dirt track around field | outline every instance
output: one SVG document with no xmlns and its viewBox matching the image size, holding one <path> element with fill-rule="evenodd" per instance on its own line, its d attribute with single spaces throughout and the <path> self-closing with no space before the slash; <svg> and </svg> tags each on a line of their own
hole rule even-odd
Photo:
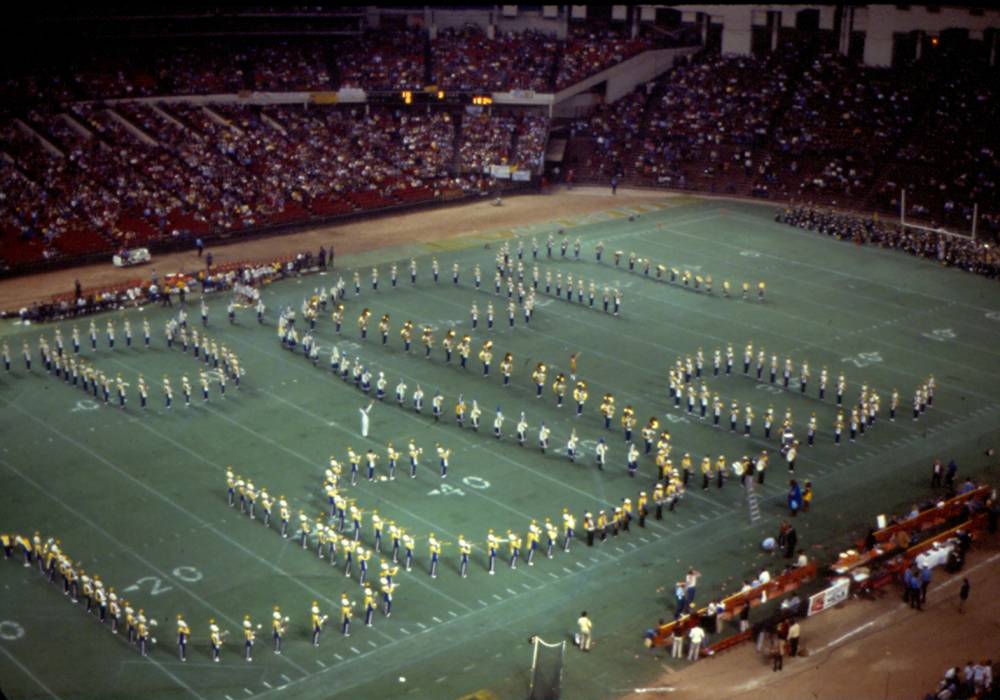
<svg viewBox="0 0 1000 700">
<path fill-rule="evenodd" d="M 570 190 L 560 189 L 544 195 L 522 195 L 505 198 L 502 207 L 495 207 L 488 198 L 475 202 L 316 228 L 307 232 L 235 242 L 222 246 L 209 248 L 216 264 L 245 260 L 267 260 L 307 250 L 315 252 L 322 246 L 334 246 L 337 256 L 385 247 L 428 242 L 512 227 L 543 223 L 563 217 L 588 214 L 655 199 L 662 200 L 672 195 L 665 192 L 621 188 L 614 197 L 607 188 L 581 187 Z M 198 271 L 205 263 L 192 251 L 156 256 L 150 265 L 131 268 L 115 268 L 111 262 L 0 280 L 0 309 L 13 310 L 73 289 L 78 278 L 85 290 L 141 278 L 148 279 L 154 268 L 161 276 L 171 272 Z"/>
</svg>

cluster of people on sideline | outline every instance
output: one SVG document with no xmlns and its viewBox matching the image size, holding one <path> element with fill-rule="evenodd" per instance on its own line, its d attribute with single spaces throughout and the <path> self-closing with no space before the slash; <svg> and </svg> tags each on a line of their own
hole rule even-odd
<svg viewBox="0 0 1000 700">
<path fill-rule="evenodd" d="M 967 698 L 977 698 L 984 700 L 996 697 L 997 687 L 994 683 L 994 664 L 992 659 L 984 659 L 977 663 L 971 659 L 963 666 L 955 666 L 948 669 L 934 691 L 927 694 L 924 700 L 959 700 Z"/>
<path fill-rule="evenodd" d="M 871 245 L 905 252 L 918 257 L 934 260 L 945 266 L 957 268 L 994 279 L 1000 276 L 1000 250 L 988 241 L 930 231 L 918 230 L 901 226 L 895 222 L 804 205 L 787 208 L 776 216 L 777 221 L 805 230 L 813 231 L 860 245 Z"/>
</svg>

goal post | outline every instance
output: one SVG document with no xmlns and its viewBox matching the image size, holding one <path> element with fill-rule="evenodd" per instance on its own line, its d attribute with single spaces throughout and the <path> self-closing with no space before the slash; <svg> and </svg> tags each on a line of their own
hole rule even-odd
<svg viewBox="0 0 1000 700">
<path fill-rule="evenodd" d="M 532 638 L 533 645 L 529 693 L 528 700 L 560 700 L 561 696 L 562 675 L 566 643 L 565 641 L 549 644 L 536 636 Z"/>
<path fill-rule="evenodd" d="M 978 203 L 973 203 L 973 211 L 971 225 L 971 232 L 964 232 L 937 227 L 923 225 L 915 221 L 908 220 L 906 216 L 907 200 L 905 187 L 901 193 L 898 223 L 904 230 L 920 234 L 936 234 L 952 238 L 976 241 L 979 214 Z"/>
</svg>

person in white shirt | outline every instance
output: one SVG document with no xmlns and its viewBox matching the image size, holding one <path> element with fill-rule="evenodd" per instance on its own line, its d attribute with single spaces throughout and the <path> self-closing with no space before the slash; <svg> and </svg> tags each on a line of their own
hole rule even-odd
<svg viewBox="0 0 1000 700">
<path fill-rule="evenodd" d="M 369 433 L 370 419 L 370 411 L 375 401 L 371 401 L 367 407 L 359 408 L 361 419 L 361 433 L 362 437 L 368 437 Z"/>
<path fill-rule="evenodd" d="M 701 645 L 705 637 L 705 631 L 699 626 L 693 626 L 688 634 L 690 644 L 688 658 L 689 661 L 697 661 L 700 656 Z"/>
</svg>

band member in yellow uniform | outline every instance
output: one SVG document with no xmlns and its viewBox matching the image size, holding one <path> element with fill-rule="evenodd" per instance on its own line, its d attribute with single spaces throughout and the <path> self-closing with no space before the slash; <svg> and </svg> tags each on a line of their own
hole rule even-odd
<svg viewBox="0 0 1000 700">
<path fill-rule="evenodd" d="M 514 363 L 512 354 L 508 352 L 504 356 L 500 364 L 500 369 L 502 374 L 504 386 L 509 386 Z"/>
<path fill-rule="evenodd" d="M 462 578 L 466 578 L 468 574 L 469 562 L 469 556 L 473 545 L 465 539 L 463 535 L 459 534 L 458 545 L 461 558 L 460 561 L 460 574 Z"/>
<path fill-rule="evenodd" d="M 242 629 L 244 638 L 245 660 L 248 662 L 252 661 L 252 651 L 255 640 L 255 632 L 248 613 L 244 618 L 242 625 Z"/>
<path fill-rule="evenodd" d="M 489 376 L 491 361 L 492 363 L 492 356 L 493 340 L 488 340 L 484 342 L 478 356 L 483 366 L 483 376 L 485 377 Z"/>
<path fill-rule="evenodd" d="M 584 406 L 588 398 L 587 383 L 582 380 L 576 382 L 573 392 L 573 397 L 576 404 L 576 416 L 578 417 L 582 415 Z"/>
<path fill-rule="evenodd" d="M 533 371 L 531 376 L 536 386 L 536 398 L 541 398 L 546 381 L 546 377 L 547 369 L 544 363 L 538 363 Z"/>
<path fill-rule="evenodd" d="M 179 657 L 182 662 L 186 662 L 187 645 L 190 639 L 190 628 L 181 614 L 177 614 L 178 651 Z"/>
<path fill-rule="evenodd" d="M 350 621 L 354 604 L 348 597 L 346 593 L 342 593 L 340 601 L 341 613 L 341 631 L 344 637 L 350 637 Z"/>
<path fill-rule="evenodd" d="M 608 393 L 601 398 L 600 411 L 604 418 L 605 429 L 610 430 L 611 422 L 613 420 L 615 413 L 615 400 L 612 394 Z"/>
<path fill-rule="evenodd" d="M 433 330 L 429 327 L 423 327 L 421 333 L 421 338 L 425 348 L 425 358 L 429 359 L 431 355 L 431 351 L 434 343 Z"/>
<path fill-rule="evenodd" d="M 429 574 L 431 578 L 436 578 L 438 563 L 441 551 L 441 544 L 432 532 L 428 538 L 428 545 L 431 562 L 430 560 Z"/>
<path fill-rule="evenodd" d="M 625 442 L 632 442 L 632 432 L 636 424 L 635 414 L 634 409 L 628 405 L 622 409 L 621 421 L 625 436 Z"/>
<path fill-rule="evenodd" d="M 379 322 L 379 328 L 381 335 L 383 345 L 387 345 L 390 326 L 390 317 L 388 313 L 385 313 L 381 318 Z"/>
<path fill-rule="evenodd" d="M 507 532 L 507 539 L 509 547 L 510 556 L 509 563 L 511 569 L 514 570 L 517 568 L 517 562 L 519 558 L 521 545 L 521 537 L 509 529 Z"/>
<path fill-rule="evenodd" d="M 528 566 L 533 566 L 533 559 L 534 553 L 538 546 L 541 534 L 541 531 L 536 520 L 532 519 L 529 525 L 526 537 L 527 551 L 527 560 Z"/>
<path fill-rule="evenodd" d="M 562 514 L 564 531 L 563 551 L 567 553 L 570 551 L 570 545 L 575 533 L 576 519 L 565 507 Z"/>
<path fill-rule="evenodd" d="M 322 628 L 328 617 L 324 615 L 321 615 L 318 601 L 313 600 L 311 608 L 311 613 L 312 641 L 314 647 L 318 647 L 320 639 Z"/>
<path fill-rule="evenodd" d="M 556 403 L 557 407 L 562 407 L 566 391 L 567 382 L 565 376 L 561 373 L 559 373 L 553 382 L 552 389 L 556 397 Z"/>
<path fill-rule="evenodd" d="M 274 647 L 274 653 L 280 655 L 282 651 L 282 638 L 287 628 L 287 618 L 282 616 L 279 606 L 274 606 L 272 614 L 272 632 Z"/>
</svg>

